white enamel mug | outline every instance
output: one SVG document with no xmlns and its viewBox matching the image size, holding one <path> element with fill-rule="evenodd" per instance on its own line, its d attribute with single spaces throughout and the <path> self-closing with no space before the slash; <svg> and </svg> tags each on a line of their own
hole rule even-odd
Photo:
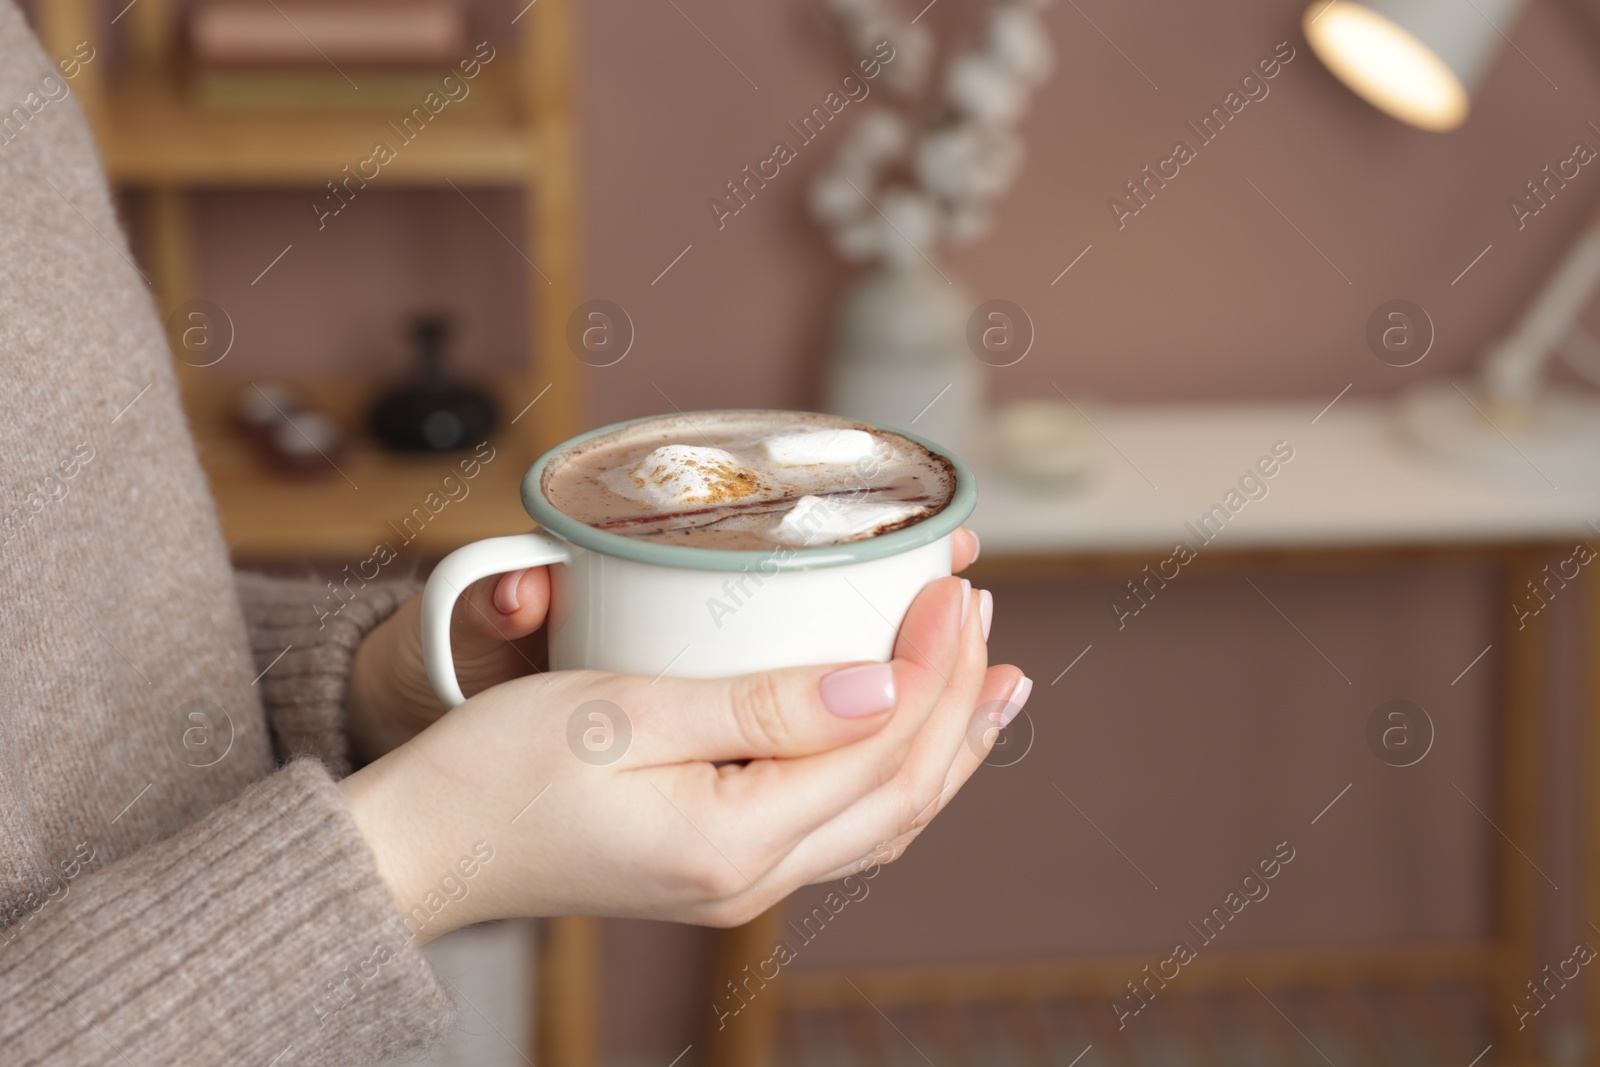
<svg viewBox="0 0 1600 1067">
<path fill-rule="evenodd" d="M 976 487 L 969 469 L 938 446 L 901 430 L 882 427 L 949 459 L 956 473 L 954 496 L 945 509 L 922 522 L 863 541 L 825 547 L 728 550 L 655 543 L 603 531 L 565 515 L 547 501 L 541 489 L 545 469 L 568 450 L 638 422 L 662 421 L 659 415 L 600 428 L 567 441 L 540 456 L 523 477 L 523 504 L 543 530 L 470 543 L 447 556 L 428 578 L 421 604 L 422 652 L 430 681 L 446 708 L 463 703 L 450 648 L 450 619 L 457 597 L 478 578 L 549 564 L 552 588 L 547 622 L 552 670 L 584 668 L 644 676 L 721 677 L 792 666 L 890 659 L 898 628 L 915 596 L 929 582 L 952 573 L 952 535 L 976 505 Z M 690 422 L 733 412 L 691 412 L 681 416 Z"/>
</svg>

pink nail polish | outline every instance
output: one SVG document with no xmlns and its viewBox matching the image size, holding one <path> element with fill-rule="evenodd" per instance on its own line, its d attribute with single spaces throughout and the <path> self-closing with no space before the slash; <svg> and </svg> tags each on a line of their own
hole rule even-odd
<svg viewBox="0 0 1600 1067">
<path fill-rule="evenodd" d="M 969 529 L 974 545 L 973 552 L 972 562 L 976 562 L 981 552 L 981 541 L 976 532 Z"/>
<path fill-rule="evenodd" d="M 1004 708 L 1001 713 L 1000 721 L 1002 727 L 1007 726 L 1023 708 L 1031 694 L 1033 682 L 1029 677 L 1023 676 L 1009 697 Z"/>
<path fill-rule="evenodd" d="M 872 663 L 838 670 L 823 676 L 819 684 L 820 695 L 823 703 L 833 714 L 846 718 L 864 717 L 892 707 L 897 699 L 892 665 L 885 663 Z"/>
<path fill-rule="evenodd" d="M 994 605 L 992 593 L 986 589 L 979 592 L 980 616 L 983 636 L 986 642 L 988 640 L 992 624 Z"/>
<path fill-rule="evenodd" d="M 519 570 L 504 574 L 496 586 L 493 599 L 495 607 L 504 614 L 510 614 L 516 612 L 520 606 L 518 595 L 518 588 L 521 578 L 527 570 Z"/>
<path fill-rule="evenodd" d="M 965 624 L 969 613 L 971 588 L 971 582 L 963 577 L 961 581 L 961 609 L 958 627 L 958 631 L 964 630 Z"/>
</svg>

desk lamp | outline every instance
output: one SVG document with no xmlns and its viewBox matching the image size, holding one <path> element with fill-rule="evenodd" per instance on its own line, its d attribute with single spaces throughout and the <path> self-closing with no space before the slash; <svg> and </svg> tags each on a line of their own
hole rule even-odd
<svg viewBox="0 0 1600 1067">
<path fill-rule="evenodd" d="M 1510 334 L 1487 348 L 1478 380 L 1437 383 L 1408 392 L 1399 400 L 1398 419 L 1408 441 L 1429 455 L 1488 478 L 1566 486 L 1600 483 L 1600 400 L 1591 393 L 1548 384 L 1544 379 L 1550 356 L 1569 336 L 1600 281 L 1600 222 L 1598 218 L 1581 236 Z M 1313 51 L 1339 79 L 1374 106 L 1411 125 L 1438 133 L 1455 129 L 1466 120 L 1473 95 L 1524 0 L 1315 0 L 1303 15 L 1303 27 Z"/>
</svg>

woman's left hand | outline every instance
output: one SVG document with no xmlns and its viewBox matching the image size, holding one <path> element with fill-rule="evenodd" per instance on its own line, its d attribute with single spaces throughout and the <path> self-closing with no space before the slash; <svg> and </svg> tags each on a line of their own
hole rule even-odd
<svg viewBox="0 0 1600 1067">
<path fill-rule="evenodd" d="M 347 730 L 356 763 L 367 763 L 404 743 L 445 714 L 425 674 L 420 641 L 420 596 L 414 596 L 368 634 L 354 656 L 346 700 Z M 457 601 L 452 618 L 452 646 L 460 686 L 467 697 L 536 670 L 530 637 L 543 625 L 551 596 L 548 567 L 537 567 L 484 578 L 470 586 Z M 960 573 L 979 556 L 978 536 L 962 526 L 956 530 L 952 541 L 953 571 Z"/>
</svg>

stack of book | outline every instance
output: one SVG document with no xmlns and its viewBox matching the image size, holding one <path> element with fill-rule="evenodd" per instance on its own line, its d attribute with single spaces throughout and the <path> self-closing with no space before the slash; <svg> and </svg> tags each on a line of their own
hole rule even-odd
<svg viewBox="0 0 1600 1067">
<path fill-rule="evenodd" d="M 191 90 L 198 105 L 226 109 L 269 109 L 379 107 L 406 106 L 437 86 L 440 75 L 468 55 L 466 17 L 461 0 L 201 0 L 189 9 L 188 32 L 193 64 Z"/>
</svg>

